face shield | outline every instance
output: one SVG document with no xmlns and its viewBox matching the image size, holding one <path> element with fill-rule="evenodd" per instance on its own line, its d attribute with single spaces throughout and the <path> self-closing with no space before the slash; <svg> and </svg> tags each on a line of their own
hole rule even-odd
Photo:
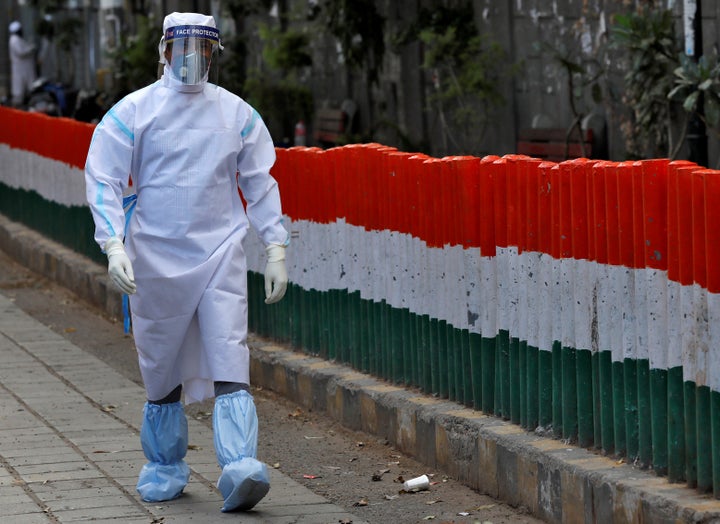
<svg viewBox="0 0 720 524">
<path fill-rule="evenodd" d="M 163 54 L 175 78 L 185 84 L 194 85 L 207 81 L 209 76 L 210 66 L 218 60 L 213 60 L 213 56 L 217 51 L 220 44 L 219 39 L 219 31 L 213 27 L 194 25 L 169 27 L 166 31 L 164 37 L 165 50 Z"/>
</svg>

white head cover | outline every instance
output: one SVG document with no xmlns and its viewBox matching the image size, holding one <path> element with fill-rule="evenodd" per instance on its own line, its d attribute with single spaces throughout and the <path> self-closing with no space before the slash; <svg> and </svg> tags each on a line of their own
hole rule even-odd
<svg viewBox="0 0 720 524">
<path fill-rule="evenodd" d="M 20 22 L 16 20 L 12 21 L 9 25 L 9 33 L 13 34 L 16 33 L 21 30 L 22 26 Z"/>
<path fill-rule="evenodd" d="M 185 26 L 196 26 L 216 29 L 217 27 L 213 16 L 196 13 L 187 13 L 173 12 L 165 17 L 163 23 L 163 32 L 158 49 L 159 51 L 159 61 L 164 64 L 167 63 L 164 55 L 166 44 L 166 36 L 169 30 L 176 27 Z M 219 42 L 219 32 L 217 38 L 218 47 L 222 48 Z"/>
</svg>

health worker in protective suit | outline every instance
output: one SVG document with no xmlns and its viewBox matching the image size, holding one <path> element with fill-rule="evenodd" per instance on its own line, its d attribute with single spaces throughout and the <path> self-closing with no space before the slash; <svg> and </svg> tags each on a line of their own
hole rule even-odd
<svg viewBox="0 0 720 524">
<path fill-rule="evenodd" d="M 11 99 L 13 106 L 21 106 L 30 90 L 32 85 L 36 78 L 36 46 L 24 40 L 22 26 L 19 21 L 14 21 L 10 23 L 8 28 L 10 36 L 8 42 L 11 66 Z"/>
<path fill-rule="evenodd" d="M 165 72 L 158 81 L 125 97 L 108 112 L 94 131 L 85 168 L 88 201 L 96 224 L 95 239 L 107 255 L 110 279 L 130 298 L 133 331 L 147 397 L 140 439 L 148 462 L 140 472 L 137 489 L 145 501 L 154 502 L 178 498 L 189 479 L 189 469 L 184 460 L 188 444 L 187 423 L 181 402 L 181 392 L 187 404 L 216 396 L 213 417 L 214 445 L 222 471 L 217 485 L 224 499 L 223 511 L 248 510 L 258 503 L 270 489 L 267 466 L 256 459 L 258 420 L 249 387 L 249 351 L 247 345 L 247 267 L 242 241 L 251 225 L 266 246 L 265 303 L 278 302 L 286 292 L 287 276 L 284 259 L 289 237 L 283 225 L 278 185 L 269 172 L 276 158 L 270 134 L 257 112 L 238 96 L 208 82 L 208 69 L 221 42 L 213 17 L 192 13 L 172 13 L 165 18 L 159 49 Z M 127 195 L 130 176 L 135 195 Z M 244 208 L 238 188 L 247 202 Z"/>
</svg>

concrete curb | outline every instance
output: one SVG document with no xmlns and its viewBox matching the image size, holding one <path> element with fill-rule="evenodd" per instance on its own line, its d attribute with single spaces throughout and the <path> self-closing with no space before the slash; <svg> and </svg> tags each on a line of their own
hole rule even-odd
<svg viewBox="0 0 720 524">
<path fill-rule="evenodd" d="M 720 523 L 720 501 L 679 484 L 672 484 L 652 473 L 559 441 L 530 433 L 515 425 L 456 404 L 393 385 L 333 363 L 306 355 L 255 337 L 251 337 L 253 383 L 295 400 L 305 408 L 323 412 L 347 427 L 384 438 L 408 455 L 461 481 L 471 487 L 515 506 L 525 506 L 535 515 L 550 522 L 567 523 Z M 0 248 L 26 267 L 74 291 L 76 295 L 116 318 L 121 316 L 120 293 L 109 285 L 105 268 L 23 226 L 0 215 Z"/>
</svg>

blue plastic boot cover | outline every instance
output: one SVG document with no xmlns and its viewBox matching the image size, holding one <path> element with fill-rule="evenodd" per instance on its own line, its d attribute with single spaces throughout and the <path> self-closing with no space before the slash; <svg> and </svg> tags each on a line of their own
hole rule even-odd
<svg viewBox="0 0 720 524">
<path fill-rule="evenodd" d="M 183 459 L 186 455 L 188 443 L 188 431 L 187 420 L 181 402 L 157 405 L 145 402 L 144 417 L 141 429 L 141 443 L 145 456 L 149 461 L 140 472 L 137 489 L 145 502 L 157 502 L 170 500 L 180 496 L 189 479 L 190 472 L 189 468 Z"/>
<path fill-rule="evenodd" d="M 266 465 L 256 459 L 258 426 L 258 420 L 253 399 L 249 392 L 243 390 L 216 398 L 213 416 L 214 442 L 218 463 L 223 469 L 218 482 L 218 487 L 224 499 L 223 512 L 252 509 L 269 491 L 269 473 Z"/>
</svg>

